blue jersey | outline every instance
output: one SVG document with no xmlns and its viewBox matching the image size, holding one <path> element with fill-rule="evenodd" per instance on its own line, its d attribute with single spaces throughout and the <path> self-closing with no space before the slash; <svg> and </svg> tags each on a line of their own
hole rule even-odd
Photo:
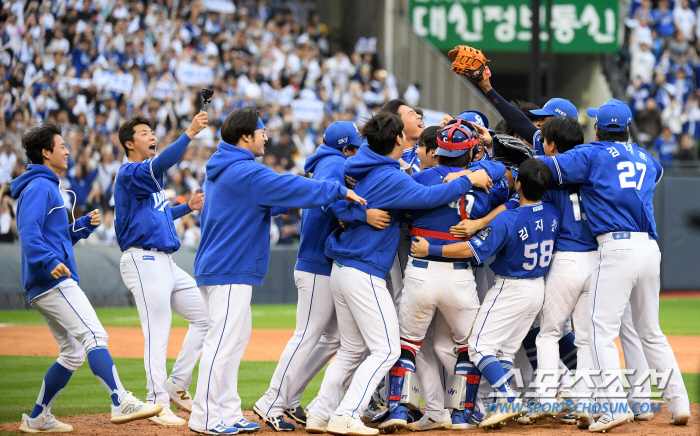
<svg viewBox="0 0 700 436">
<path fill-rule="evenodd" d="M 533 136 L 532 144 L 533 150 L 535 156 L 545 156 L 544 147 L 544 141 L 541 137 L 541 132 L 542 131 L 538 130 L 537 131 Z"/>
<path fill-rule="evenodd" d="M 153 159 L 148 159 L 142 162 L 128 162 L 121 166 L 116 177 L 114 189 L 115 213 L 115 227 L 117 239 L 121 250 L 125 251 L 128 247 L 139 247 L 154 248 L 164 251 L 176 251 L 180 246 L 168 199 L 163 189 L 164 183 L 163 174 L 156 178 L 152 171 L 152 165 Z"/>
<path fill-rule="evenodd" d="M 467 243 L 473 252 L 475 261 L 481 263 L 495 254 L 496 258 L 490 267 L 495 274 L 506 277 L 529 278 L 536 278 L 544 276 L 548 271 L 559 229 L 561 219 L 558 209 L 551 204 L 538 202 L 502 212 L 495 217 L 491 223 L 475 234 Z"/>
<path fill-rule="evenodd" d="M 611 142 L 594 142 L 577 146 L 573 149 L 552 157 L 544 157 L 543 161 L 549 165 L 553 172 L 555 180 L 562 184 L 579 184 L 581 197 L 586 209 L 589 226 L 594 236 L 616 231 L 645 232 L 657 238 L 653 207 L 654 188 L 664 173 L 661 165 L 647 152 L 633 143 Z"/>
<path fill-rule="evenodd" d="M 598 246 L 596 241 L 590 230 L 578 187 L 574 185 L 565 185 L 561 186 L 556 186 L 547 191 L 541 201 L 555 205 L 559 210 L 561 216 L 560 231 L 555 246 L 555 251 L 584 252 L 597 250 Z"/>
<path fill-rule="evenodd" d="M 496 179 L 489 193 L 480 188 L 474 188 L 458 200 L 432 209 L 418 209 L 410 211 L 414 229 L 424 230 L 443 233 L 442 238 L 434 238 L 422 235 L 432 245 L 445 245 L 462 241 L 458 239 L 443 239 L 451 238 L 450 227 L 457 225 L 462 219 L 477 219 L 487 215 L 492 209 L 506 200 L 508 195 L 508 183 L 505 177 L 505 167 L 497 162 L 487 162 L 483 164 L 473 164 L 468 168 L 473 170 L 484 169 L 495 177 L 503 175 L 500 180 Z M 434 168 L 429 168 L 413 175 L 414 180 L 426 186 L 441 185 L 446 175 L 452 172 L 459 172 L 465 169 L 445 166 L 438 166 Z M 427 256 L 425 260 L 444 261 L 452 262 L 456 260 L 435 256 Z"/>
<path fill-rule="evenodd" d="M 402 159 L 408 164 L 409 164 L 413 172 L 416 173 L 420 171 L 420 161 L 416 152 L 417 146 L 415 146 L 410 149 L 404 151 L 402 155 Z"/>
</svg>

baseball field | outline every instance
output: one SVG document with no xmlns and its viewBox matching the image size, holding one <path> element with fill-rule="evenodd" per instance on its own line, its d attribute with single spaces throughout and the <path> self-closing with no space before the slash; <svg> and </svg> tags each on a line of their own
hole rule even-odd
<svg viewBox="0 0 700 436">
<path fill-rule="evenodd" d="M 58 355 L 58 347 L 40 315 L 34 310 L 24 311 L 0 311 L 0 435 L 16 434 L 22 413 L 29 413 L 37 397 L 44 374 Z M 660 320 L 662 328 L 674 350 L 690 395 L 692 419 L 690 427 L 673 427 L 668 424 L 668 413 L 666 409 L 651 422 L 638 422 L 615 429 L 614 433 L 625 434 L 649 435 L 653 434 L 694 435 L 700 434 L 700 315 L 700 297 L 696 294 L 689 298 L 662 298 L 660 305 Z M 76 371 L 67 387 L 52 407 L 52 413 L 75 428 L 74 435 L 146 435 L 191 434 L 186 427 L 161 427 L 147 420 L 120 426 L 108 422 L 109 402 L 104 390 L 85 364 Z M 267 388 L 277 360 L 293 332 L 296 311 L 294 305 L 253 306 L 253 333 L 241 365 L 239 376 L 239 393 L 243 402 L 243 408 L 249 410 Z M 145 398 L 145 374 L 143 366 L 143 337 L 136 308 L 104 308 L 95 310 L 109 334 L 109 348 L 114 357 L 123 385 L 141 399 Z M 573 426 L 563 426 L 551 419 L 542 424 L 531 426 L 520 426 L 512 421 L 499 434 L 582 434 Z M 168 353 L 170 369 L 183 341 L 188 323 L 174 313 Z M 302 406 L 308 404 L 320 387 L 322 372 L 313 381 L 302 398 Z M 260 422 L 251 412 L 246 412 L 246 417 L 255 422 Z M 194 394 L 196 387 L 196 373 L 190 391 Z M 271 432 L 264 425 L 261 432 Z M 177 412 L 186 419 L 186 412 Z"/>
</svg>

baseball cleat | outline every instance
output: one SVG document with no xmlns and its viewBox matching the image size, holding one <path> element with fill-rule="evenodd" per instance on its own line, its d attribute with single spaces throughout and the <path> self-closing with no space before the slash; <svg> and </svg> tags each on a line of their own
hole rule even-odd
<svg viewBox="0 0 700 436">
<path fill-rule="evenodd" d="M 459 410 L 453 409 L 451 413 L 451 423 L 450 428 L 453 430 L 465 430 L 471 428 L 469 423 L 467 419 L 468 413 L 464 410 Z"/>
<path fill-rule="evenodd" d="M 246 418 L 242 418 L 232 426 L 238 429 L 239 433 L 254 433 L 259 431 L 260 427 L 258 424 L 250 422 Z"/>
<path fill-rule="evenodd" d="M 296 408 L 292 409 L 285 409 L 284 414 L 298 424 L 304 426 L 306 425 L 307 414 L 301 406 L 297 406 Z"/>
<path fill-rule="evenodd" d="M 49 413 L 46 414 L 41 414 L 34 418 L 30 418 L 27 414 L 22 414 L 22 421 L 19 430 L 25 433 L 29 433 L 72 432 L 74 427 L 56 420 L 55 416 Z"/>
<path fill-rule="evenodd" d="M 529 416 L 528 415 L 525 415 L 518 417 L 516 420 L 517 423 L 521 425 L 529 425 L 534 424 L 534 422 L 530 420 Z"/>
<path fill-rule="evenodd" d="M 523 415 L 523 407 L 522 400 L 516 398 L 513 402 L 508 402 L 505 400 L 500 400 L 496 406 L 496 412 L 488 414 L 479 425 L 479 428 L 491 429 L 495 428 L 499 428 L 505 425 L 505 423 L 509 420 Z"/>
<path fill-rule="evenodd" d="M 331 434 L 340 435 L 365 436 L 371 436 L 379 434 L 379 430 L 365 426 L 360 419 L 351 416 L 347 414 L 341 416 L 333 415 L 328 422 L 326 432 Z"/>
<path fill-rule="evenodd" d="M 591 432 L 605 432 L 613 429 L 617 427 L 630 422 L 634 420 L 634 416 L 633 413 L 629 413 L 622 415 L 618 418 L 614 419 L 609 415 L 605 414 L 597 421 L 589 426 L 588 430 Z"/>
<path fill-rule="evenodd" d="M 648 412 L 644 413 L 639 413 L 634 415 L 634 421 L 649 421 L 653 420 L 654 416 L 655 415 L 651 412 Z"/>
<path fill-rule="evenodd" d="M 163 409 L 163 411 L 157 415 L 149 418 L 148 419 L 160 425 L 169 426 L 182 426 L 187 424 L 187 421 L 177 416 L 169 409 Z"/>
<path fill-rule="evenodd" d="M 557 396 L 557 400 L 560 405 L 560 411 L 565 412 L 573 412 L 575 403 L 574 399 L 572 395 L 569 391 L 560 391 Z"/>
<path fill-rule="evenodd" d="M 433 430 L 452 429 L 452 423 L 448 421 L 446 422 L 439 422 L 434 420 L 426 415 L 424 415 L 421 419 L 415 422 L 411 423 L 406 426 L 409 431 L 426 431 Z"/>
<path fill-rule="evenodd" d="M 578 411 L 575 415 L 576 419 L 577 428 L 585 430 L 589 428 L 595 421 L 593 415 L 589 412 L 584 412 L 578 413 Z"/>
<path fill-rule="evenodd" d="M 375 417 L 371 419 L 370 423 L 374 424 L 383 422 L 384 421 L 388 418 L 390 412 L 388 410 L 384 410 L 376 415 Z"/>
<path fill-rule="evenodd" d="M 193 400 L 188 390 L 172 382 L 171 378 L 167 378 L 165 385 L 165 389 L 168 394 L 170 399 L 170 403 L 179 409 L 188 413 L 191 413 Z"/>
<path fill-rule="evenodd" d="M 577 424 L 577 420 L 576 417 L 573 413 L 567 413 L 560 418 L 560 422 L 561 422 L 568 425 L 572 425 Z"/>
<path fill-rule="evenodd" d="M 408 410 L 406 406 L 400 405 L 392 412 L 390 412 L 388 418 L 377 427 L 387 433 L 392 433 L 406 428 L 408 423 Z"/>
<path fill-rule="evenodd" d="M 238 434 L 239 431 L 238 428 L 226 425 L 223 421 L 213 428 L 205 430 L 201 430 L 190 427 L 188 428 L 193 432 L 201 434 L 214 435 L 229 435 Z"/>
<path fill-rule="evenodd" d="M 327 429 L 328 425 L 328 421 L 323 419 L 312 413 L 308 413 L 306 421 L 306 433 L 317 434 L 325 433 Z"/>
<path fill-rule="evenodd" d="M 670 423 L 674 425 L 687 425 L 689 421 L 691 416 L 689 412 L 682 412 L 672 416 L 670 420 Z"/>
<path fill-rule="evenodd" d="M 135 398 L 131 392 L 125 391 L 120 399 L 120 404 L 117 406 L 111 405 L 111 417 L 110 422 L 117 424 L 122 424 L 136 420 L 149 418 L 159 414 L 164 410 L 161 404 L 151 404 L 145 403 Z"/>
<path fill-rule="evenodd" d="M 372 398 L 363 413 L 363 417 L 370 420 L 382 412 L 382 411 L 381 407 L 377 404 L 373 397 Z"/>
<path fill-rule="evenodd" d="M 270 417 L 266 415 L 255 405 L 253 409 L 254 413 L 267 425 L 275 431 L 279 432 L 288 431 L 295 431 L 296 427 L 292 424 L 285 421 L 283 415 L 280 415 L 276 417 Z"/>
</svg>

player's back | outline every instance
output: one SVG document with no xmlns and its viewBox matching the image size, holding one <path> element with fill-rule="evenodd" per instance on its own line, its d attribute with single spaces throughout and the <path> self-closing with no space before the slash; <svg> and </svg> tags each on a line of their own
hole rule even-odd
<svg viewBox="0 0 700 436">
<path fill-rule="evenodd" d="M 572 185 L 553 186 L 546 192 L 542 199 L 543 202 L 550 203 L 556 206 L 559 210 L 561 216 L 560 229 L 555 245 L 555 251 L 579 252 L 596 251 L 598 246 L 588 224 L 588 220 L 579 191 L 578 186 Z"/>
<path fill-rule="evenodd" d="M 485 247 L 475 253 L 479 255 L 481 261 L 485 260 L 488 256 L 481 259 L 485 254 L 496 254 L 496 258 L 490 267 L 495 274 L 506 277 L 525 278 L 536 278 L 544 276 L 548 271 L 561 219 L 558 209 L 554 205 L 539 202 L 532 204 L 524 205 L 512 210 L 502 212 L 493 220 L 491 224 L 480 231 L 470 241 L 470 245 L 477 248 Z M 489 237 L 495 237 L 494 243 L 489 246 Z"/>
</svg>

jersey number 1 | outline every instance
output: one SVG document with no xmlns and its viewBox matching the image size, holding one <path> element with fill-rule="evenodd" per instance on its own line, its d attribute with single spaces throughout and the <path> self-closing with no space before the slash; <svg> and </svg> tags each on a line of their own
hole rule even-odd
<svg viewBox="0 0 700 436">
<path fill-rule="evenodd" d="M 582 202 L 581 201 L 580 194 L 576 193 L 572 193 L 569 197 L 572 203 L 573 207 L 574 217 L 575 221 L 587 220 L 587 217 L 584 211 L 582 214 L 581 206 Z"/>
<path fill-rule="evenodd" d="M 524 257 L 532 262 L 523 262 L 523 268 L 528 271 L 533 270 L 539 263 L 539 266 L 544 268 L 550 265 L 554 244 L 552 240 L 545 240 L 538 244 L 528 244 L 524 246 Z M 539 262 L 537 251 L 539 245 Z"/>
</svg>

